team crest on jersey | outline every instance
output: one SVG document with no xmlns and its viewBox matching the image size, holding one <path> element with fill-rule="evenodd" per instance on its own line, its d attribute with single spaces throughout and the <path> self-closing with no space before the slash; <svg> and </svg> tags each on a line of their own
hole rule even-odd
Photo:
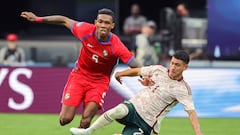
<svg viewBox="0 0 240 135">
<path fill-rule="evenodd" d="M 77 23 L 77 27 L 78 27 L 83 23 L 78 22 L 80 23 Z"/>
<path fill-rule="evenodd" d="M 103 50 L 103 52 L 102 53 L 104 57 L 108 56 L 108 54 L 107 50 Z"/>
<path fill-rule="evenodd" d="M 66 93 L 65 97 L 63 98 L 66 100 L 70 99 L 70 93 Z"/>
</svg>

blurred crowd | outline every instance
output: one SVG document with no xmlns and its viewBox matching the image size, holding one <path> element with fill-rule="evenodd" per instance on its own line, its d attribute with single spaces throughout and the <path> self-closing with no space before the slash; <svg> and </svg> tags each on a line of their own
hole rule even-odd
<svg viewBox="0 0 240 135">
<path fill-rule="evenodd" d="M 183 20 L 187 18 L 191 17 L 190 11 L 186 3 L 179 3 L 174 7 L 166 7 L 161 10 L 160 15 L 160 22 L 150 19 L 141 12 L 141 8 L 138 3 L 134 3 L 129 10 L 129 15 L 124 20 L 123 25 L 119 28 L 122 29 L 122 37 L 128 38 L 128 42 L 124 42 L 130 51 L 134 54 L 136 58 L 140 63 L 144 65 L 161 64 L 165 65 L 168 63 L 170 56 L 172 56 L 176 50 L 183 49 L 190 53 L 191 59 L 206 59 L 204 47 L 186 47 L 182 45 L 184 32 L 183 27 Z M 0 46 L 0 64 L 8 66 L 26 66 L 26 50 L 22 49 L 18 44 L 19 36 L 15 33 L 11 33 L 6 36 L 6 40 L 5 45 Z M 53 66 L 58 66 L 59 64 L 52 63 Z M 66 65 L 65 63 L 60 65 Z"/>
<path fill-rule="evenodd" d="M 168 61 L 170 56 L 172 56 L 176 50 L 183 49 L 187 51 L 190 55 L 192 59 L 204 59 L 204 47 L 184 47 L 182 44 L 183 34 L 183 20 L 190 17 L 190 11 L 186 3 L 178 3 L 175 8 L 169 7 L 162 9 L 161 13 L 159 27 L 156 21 L 150 19 L 141 12 L 141 8 L 139 4 L 135 3 L 131 7 L 129 16 L 124 20 L 123 29 L 123 33 L 125 37 L 130 37 L 130 42 L 128 47 L 133 53 L 136 57 L 143 65 L 160 64 L 166 64 Z"/>
</svg>

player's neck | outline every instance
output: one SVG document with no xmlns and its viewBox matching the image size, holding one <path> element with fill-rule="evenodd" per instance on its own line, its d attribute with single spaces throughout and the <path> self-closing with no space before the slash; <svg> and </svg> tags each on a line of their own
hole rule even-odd
<svg viewBox="0 0 240 135">
<path fill-rule="evenodd" d="M 182 75 L 176 76 L 170 76 L 168 73 L 168 75 L 170 79 L 179 81 L 183 80 L 183 76 Z"/>
<path fill-rule="evenodd" d="M 99 35 L 96 31 L 95 37 L 96 35 L 96 39 L 100 42 L 107 42 L 109 39 L 110 37 L 110 33 L 108 36 L 103 36 Z"/>
</svg>

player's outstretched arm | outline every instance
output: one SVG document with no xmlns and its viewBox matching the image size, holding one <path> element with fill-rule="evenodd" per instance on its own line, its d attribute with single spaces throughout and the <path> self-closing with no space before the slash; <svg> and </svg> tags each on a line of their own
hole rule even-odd
<svg viewBox="0 0 240 135">
<path fill-rule="evenodd" d="M 200 129 L 200 125 L 198 120 L 197 115 L 195 111 L 196 110 L 187 110 L 189 117 L 191 123 L 196 135 L 203 135 Z"/>
<path fill-rule="evenodd" d="M 40 17 L 31 12 L 25 11 L 23 12 L 22 12 L 20 16 L 28 20 L 29 21 L 33 22 L 46 23 L 51 24 L 62 25 L 70 29 L 71 25 L 73 21 L 73 20 L 65 16 L 60 15 L 56 15 L 46 16 Z"/>
<path fill-rule="evenodd" d="M 128 76 L 140 76 L 141 68 L 130 68 L 132 69 L 128 69 L 120 72 L 116 72 L 115 77 L 118 82 L 122 83 L 121 78 L 121 77 Z"/>
</svg>

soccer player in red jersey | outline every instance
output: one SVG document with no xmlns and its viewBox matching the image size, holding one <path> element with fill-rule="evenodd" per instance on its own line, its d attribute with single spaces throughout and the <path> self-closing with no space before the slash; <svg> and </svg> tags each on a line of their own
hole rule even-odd
<svg viewBox="0 0 240 135">
<path fill-rule="evenodd" d="M 92 24 L 85 22 L 80 22 L 61 15 L 53 15 L 40 17 L 31 12 L 22 12 L 21 16 L 29 21 L 33 22 L 53 24 L 62 25 L 70 29 L 74 36 L 78 38 L 82 43 L 82 47 L 77 61 L 75 66 L 71 72 L 68 79 L 64 89 L 62 101 L 62 108 L 60 114 L 60 124 L 63 125 L 70 123 L 74 118 L 77 107 L 83 102 L 84 108 L 81 121 L 79 127 L 83 128 L 87 128 L 90 124 L 92 119 L 95 115 L 99 109 L 103 108 L 104 98 L 109 87 L 110 78 L 115 66 L 118 64 L 119 57 L 123 63 L 127 64 L 131 67 L 140 67 L 140 66 L 131 53 L 115 34 L 110 31 L 114 28 L 114 15 L 113 11 L 109 9 L 103 8 L 98 11 L 98 14 L 94 24 Z"/>
</svg>

